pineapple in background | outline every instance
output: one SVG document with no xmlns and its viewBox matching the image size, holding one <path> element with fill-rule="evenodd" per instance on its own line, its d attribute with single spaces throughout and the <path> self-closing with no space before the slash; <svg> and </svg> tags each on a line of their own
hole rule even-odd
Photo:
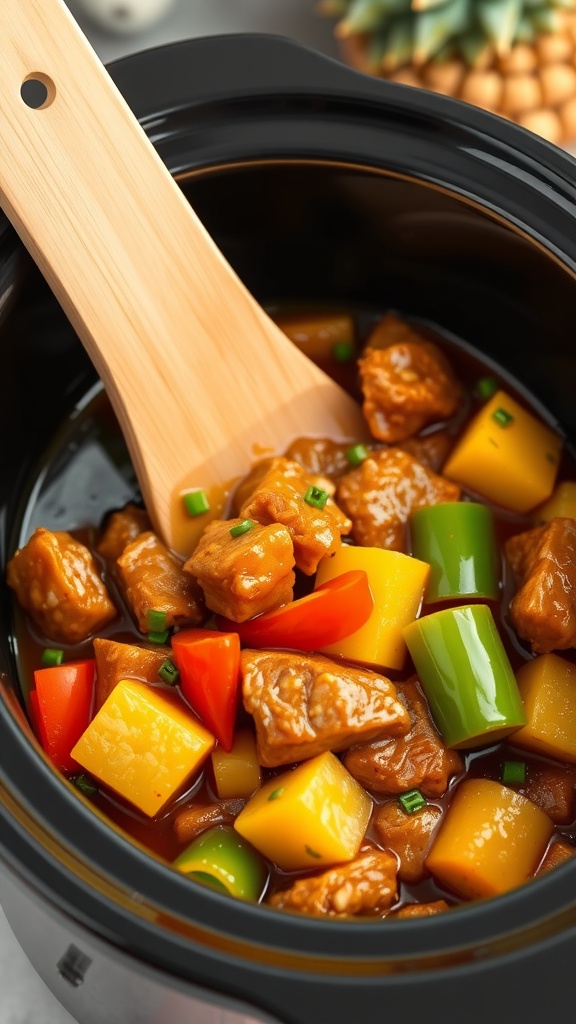
<svg viewBox="0 0 576 1024">
<path fill-rule="evenodd" d="M 336 19 L 335 29 L 344 61 L 365 73 L 459 98 L 509 119 L 556 144 L 568 146 L 576 142 L 576 0 L 318 0 L 318 12 Z"/>
</svg>

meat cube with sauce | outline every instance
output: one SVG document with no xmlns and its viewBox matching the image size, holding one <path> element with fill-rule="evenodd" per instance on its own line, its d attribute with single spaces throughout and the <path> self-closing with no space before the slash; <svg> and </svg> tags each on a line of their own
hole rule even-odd
<svg viewBox="0 0 576 1024">
<path fill-rule="evenodd" d="M 150 632 L 148 613 L 153 610 L 162 611 L 166 616 L 166 628 L 177 626 L 198 626 L 205 620 L 206 612 L 202 590 L 196 580 L 188 573 L 183 571 L 183 567 L 152 530 L 138 535 L 136 539 L 126 546 L 117 563 L 120 582 L 139 628 L 142 633 Z"/>
<path fill-rule="evenodd" d="M 530 765 L 527 775 L 526 783 L 520 787 L 520 792 L 544 811 L 556 825 L 569 825 L 575 818 L 576 790 L 576 772 L 559 765 L 543 764 L 539 766 Z"/>
<path fill-rule="evenodd" d="M 416 509 L 444 502 L 459 501 L 461 492 L 459 485 L 445 479 L 424 466 L 411 455 L 399 448 L 390 448 L 372 452 L 358 467 L 342 477 L 337 484 L 336 500 L 342 510 L 352 521 L 352 536 L 358 545 L 405 551 L 406 545 L 406 523 Z"/>
<path fill-rule="evenodd" d="M 270 471 L 278 469 L 287 477 L 301 477 L 303 468 L 295 461 L 282 456 L 269 456 L 255 462 L 250 471 L 237 485 L 232 496 L 232 508 L 234 516 L 238 516 L 242 507 L 252 495 L 259 484 Z"/>
<path fill-rule="evenodd" d="M 203 805 L 195 802 L 179 811 L 174 820 L 174 830 L 179 841 L 183 844 L 189 843 L 204 831 L 218 825 L 232 825 L 247 801 L 242 798 L 234 798 Z"/>
<path fill-rule="evenodd" d="M 543 654 L 558 650 L 565 650 L 576 646 L 576 519 L 556 516 L 546 524 L 511 537 L 505 542 L 505 552 L 513 571 L 518 588 L 509 606 L 510 619 L 520 637 L 529 643 L 534 653 Z"/>
<path fill-rule="evenodd" d="M 412 456 L 425 467 L 439 474 L 454 444 L 454 437 L 446 430 L 436 430 L 428 434 L 415 436 L 401 443 L 397 446 Z"/>
<path fill-rule="evenodd" d="M 317 487 L 315 480 L 296 463 L 278 458 L 257 484 L 254 490 L 241 507 L 239 515 L 243 519 L 251 519 L 263 525 L 278 523 L 286 527 L 292 540 L 296 565 L 304 574 L 311 575 L 316 571 L 320 559 L 335 552 L 341 546 L 341 538 L 350 532 L 352 523 L 330 497 L 320 508 L 312 498 L 306 497 L 311 489 Z"/>
<path fill-rule="evenodd" d="M 289 888 L 275 892 L 265 901 L 273 907 L 298 913 L 331 917 L 370 916 L 381 916 L 396 902 L 398 894 L 396 876 L 398 860 L 390 853 L 365 844 L 354 860 L 346 864 L 336 866 L 322 873 L 297 879 Z"/>
<path fill-rule="evenodd" d="M 386 916 L 396 919 L 410 919 L 434 916 L 445 911 L 450 909 L 450 905 L 444 899 L 424 903 L 415 903 L 407 904 Z"/>
<path fill-rule="evenodd" d="M 425 858 L 431 843 L 433 834 L 442 816 L 441 808 L 434 804 L 429 804 L 414 813 L 406 813 L 397 801 L 388 801 L 377 809 L 373 817 L 373 825 L 380 844 L 397 855 L 399 861 L 398 876 L 400 881 L 413 884 L 419 882 L 429 874 L 425 866 Z"/>
<path fill-rule="evenodd" d="M 277 524 L 262 525 L 254 523 L 251 530 L 234 537 L 229 531 L 244 519 L 215 520 L 206 527 L 194 552 L 185 564 L 184 571 L 196 577 L 203 590 L 207 608 L 239 623 L 264 612 L 272 610 L 292 601 L 295 578 L 293 545 L 287 527 Z"/>
<path fill-rule="evenodd" d="M 241 652 L 242 695 L 246 711 L 253 716 L 256 730 L 258 760 L 265 768 L 299 762 L 326 751 L 341 751 L 357 740 L 369 740 L 377 736 L 401 736 L 410 729 L 410 718 L 404 706 L 397 698 L 395 685 L 383 676 L 369 670 L 343 665 L 321 655 L 303 655 L 280 651 L 260 651 L 247 649 Z"/>
<path fill-rule="evenodd" d="M 307 473 L 315 477 L 326 477 L 335 480 L 351 468 L 346 453 L 351 445 L 326 438 L 312 438 L 302 437 L 294 440 L 285 452 L 286 459 L 296 462 Z"/>
<path fill-rule="evenodd" d="M 162 685 L 158 672 L 164 661 L 172 657 L 171 648 L 160 645 L 152 645 L 145 647 L 135 644 L 119 642 L 105 638 L 97 637 L 93 642 L 96 665 L 95 712 L 98 711 L 117 684 L 123 679 L 134 678 L 150 684 Z"/>
<path fill-rule="evenodd" d="M 388 315 L 376 328 L 368 340 L 362 358 L 358 361 L 363 397 L 363 411 L 373 437 L 388 443 L 398 443 L 416 434 L 426 425 L 447 419 L 455 413 L 462 401 L 463 392 L 447 359 L 436 345 L 408 325 L 402 325 L 394 315 Z"/>
<path fill-rule="evenodd" d="M 566 839 L 559 838 L 551 842 L 542 861 L 535 873 L 536 877 L 548 871 L 569 860 L 576 855 L 576 847 Z"/>
<path fill-rule="evenodd" d="M 117 610 L 98 571 L 95 561 L 89 549 L 66 531 L 55 532 L 39 527 L 26 544 L 15 552 L 7 567 L 7 583 L 14 590 L 20 604 L 46 638 L 60 643 L 73 644 L 80 643 L 105 626 L 116 616 Z"/>
<path fill-rule="evenodd" d="M 100 540 L 97 546 L 98 553 L 111 562 L 115 562 L 122 554 L 126 546 L 134 540 L 140 533 L 149 531 L 153 528 L 146 510 L 133 503 L 129 503 L 123 508 L 113 512 L 106 518 Z"/>
<path fill-rule="evenodd" d="M 423 795 L 432 798 L 441 796 L 447 789 L 450 777 L 464 768 L 462 758 L 458 751 L 448 749 L 444 744 L 431 718 L 427 703 L 415 678 L 395 683 L 398 698 L 405 706 L 409 715 L 411 726 L 406 734 L 395 737 L 381 737 L 370 743 L 351 746 L 343 756 L 343 764 L 358 782 L 372 792 L 393 796 L 414 788 L 419 788 Z"/>
</svg>

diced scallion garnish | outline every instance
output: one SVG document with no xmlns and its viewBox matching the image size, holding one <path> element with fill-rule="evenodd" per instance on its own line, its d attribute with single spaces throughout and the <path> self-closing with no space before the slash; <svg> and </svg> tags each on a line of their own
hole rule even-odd
<svg viewBox="0 0 576 1024">
<path fill-rule="evenodd" d="M 355 356 L 356 351 L 354 343 L 351 341 L 338 341 L 333 344 L 331 351 L 333 359 L 339 363 L 345 363 L 351 361 Z"/>
<path fill-rule="evenodd" d="M 230 532 L 231 536 L 235 538 L 244 534 L 248 532 L 253 528 L 254 524 L 251 520 L 245 520 L 240 523 L 230 528 Z"/>
<path fill-rule="evenodd" d="M 98 791 L 98 787 L 87 773 L 81 773 L 76 775 L 71 776 L 70 781 L 82 792 L 87 796 L 94 796 Z"/>
<path fill-rule="evenodd" d="M 183 495 L 183 500 L 188 514 L 193 517 L 197 516 L 209 511 L 210 507 L 206 494 L 203 490 L 193 490 Z"/>
<path fill-rule="evenodd" d="M 519 761 L 505 761 L 502 768 L 501 781 L 506 785 L 516 785 L 523 784 L 526 780 L 526 763 Z"/>
<path fill-rule="evenodd" d="M 407 814 L 412 814 L 419 810 L 427 804 L 426 799 L 418 789 L 413 789 L 398 796 L 398 801 Z"/>
<path fill-rule="evenodd" d="M 148 627 L 150 632 L 161 632 L 166 629 L 167 615 L 165 611 L 157 609 L 149 609 L 147 615 Z"/>
<path fill-rule="evenodd" d="M 51 648 L 47 648 L 43 650 L 41 657 L 41 667 L 54 667 L 62 664 L 64 657 L 64 651 L 60 649 Z"/>
<path fill-rule="evenodd" d="M 308 855 L 312 857 L 317 859 L 321 859 L 322 855 L 318 852 L 314 850 L 309 846 L 305 844 L 305 849 Z"/>
<path fill-rule="evenodd" d="M 357 467 L 365 460 L 368 455 L 368 448 L 363 444 L 359 443 L 347 449 L 345 453 L 347 461 L 353 466 Z"/>
<path fill-rule="evenodd" d="M 487 376 L 479 379 L 476 383 L 475 390 L 479 397 L 483 399 L 489 399 L 498 391 L 498 383 L 493 377 Z"/>
<path fill-rule="evenodd" d="M 162 664 L 158 670 L 158 676 L 164 681 L 170 685 L 175 685 L 179 677 L 179 672 L 177 668 L 170 659 L 166 659 Z"/>
<path fill-rule="evenodd" d="M 513 423 L 514 419 L 513 415 L 502 408 L 497 408 L 492 414 L 492 418 L 500 427 L 505 428 L 509 427 Z"/>
<path fill-rule="evenodd" d="M 162 631 L 150 631 L 147 635 L 147 639 L 152 643 L 161 645 L 166 643 L 168 639 L 170 630 L 166 629 Z"/>
<path fill-rule="evenodd" d="M 305 502 L 310 505 L 319 509 L 323 509 L 328 501 L 328 495 L 326 491 L 316 486 L 310 486 L 304 495 Z"/>
<path fill-rule="evenodd" d="M 268 797 L 268 801 L 271 801 L 277 799 L 281 796 L 284 791 L 284 787 L 282 786 L 272 791 Z"/>
</svg>

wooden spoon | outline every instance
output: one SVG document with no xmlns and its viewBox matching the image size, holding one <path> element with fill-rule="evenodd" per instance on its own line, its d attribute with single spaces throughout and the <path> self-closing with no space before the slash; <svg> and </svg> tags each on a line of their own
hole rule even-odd
<svg viewBox="0 0 576 1024">
<path fill-rule="evenodd" d="M 296 436 L 330 436 L 348 441 L 365 435 L 359 406 L 288 340 L 245 288 L 198 219 L 62 0 L 2 0 L 0 7 L 0 203 L 41 270 L 89 354 L 103 382 L 121 426 L 153 524 L 170 549 L 187 557 L 201 529 L 224 509 L 227 494 L 257 456 L 282 452 Z M 193 488 L 206 491 L 211 511 L 195 520 L 186 515 L 181 495 Z M 42 82 L 47 96 L 40 107 L 31 109 L 20 95 L 26 81 Z"/>
</svg>

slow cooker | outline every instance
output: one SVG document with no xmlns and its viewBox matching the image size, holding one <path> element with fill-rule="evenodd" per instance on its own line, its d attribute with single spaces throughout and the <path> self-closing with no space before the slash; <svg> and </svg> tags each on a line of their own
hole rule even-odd
<svg viewBox="0 0 576 1024">
<path fill-rule="evenodd" d="M 196 39 L 140 53 L 111 65 L 109 71 L 214 239 L 262 304 L 293 302 L 384 309 L 390 304 L 437 325 L 504 367 L 550 412 L 569 439 L 575 434 L 576 166 L 572 157 L 512 124 L 457 101 L 369 78 L 283 38 L 245 35 Z M 202 1024 L 359 1022 L 377 1024 L 388 1018 L 411 1024 L 428 1016 L 470 1024 L 507 1019 L 572 1021 L 574 1014 L 572 967 L 576 950 L 576 859 L 505 895 L 425 919 L 382 922 L 307 919 L 238 901 L 190 882 L 104 821 L 49 767 L 26 724 L 21 707 L 9 597 L 2 587 L 0 659 L 0 902 L 22 947 L 44 981 L 80 1024 Z M 1 536 L 3 563 L 13 549 L 24 516 L 32 515 L 47 457 L 53 482 L 58 480 L 58 455 L 45 456 L 48 438 L 81 415 L 98 385 L 92 366 L 40 276 L 30 272 L 3 332 L 2 419 Z M 0 229 L 0 269 L 7 267 Z"/>
</svg>

